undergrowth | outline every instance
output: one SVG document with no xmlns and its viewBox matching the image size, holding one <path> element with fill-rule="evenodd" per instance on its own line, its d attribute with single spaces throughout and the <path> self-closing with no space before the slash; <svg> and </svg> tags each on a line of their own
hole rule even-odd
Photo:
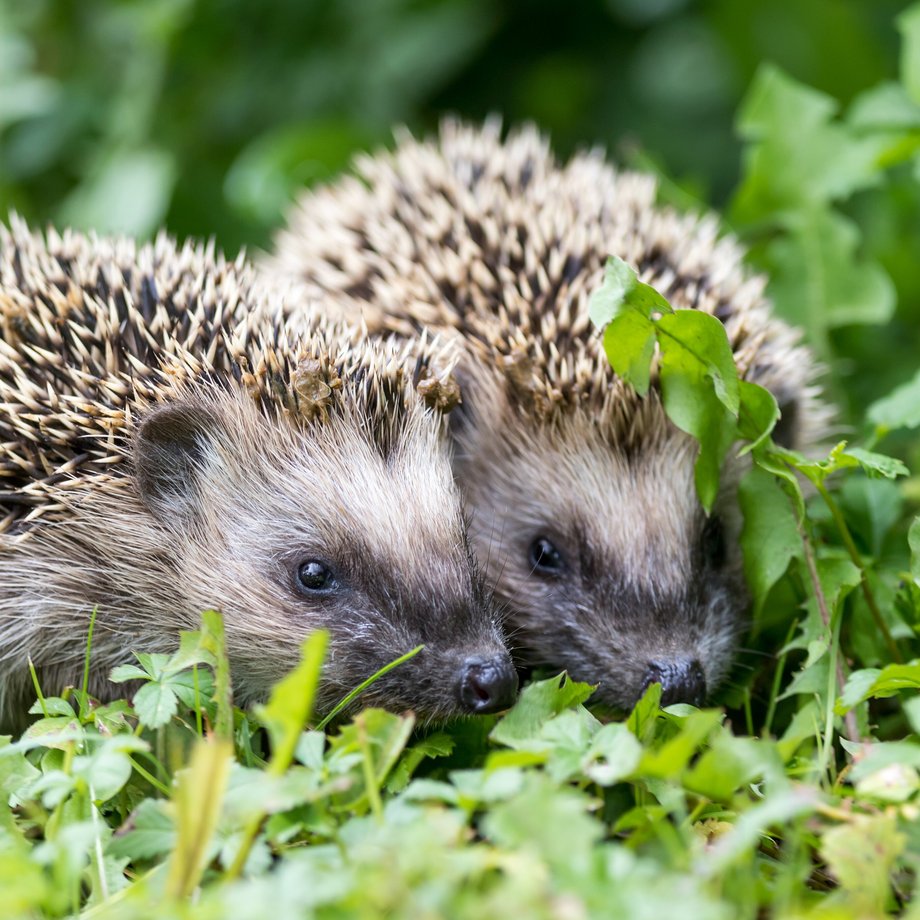
<svg viewBox="0 0 920 920">
<path fill-rule="evenodd" d="M 435 728 L 415 726 L 413 717 L 372 710 L 319 726 L 311 711 L 326 639 L 320 632 L 306 640 L 301 665 L 277 685 L 269 702 L 247 713 L 234 708 L 219 616 L 209 613 L 172 656 L 143 654 L 114 672 L 112 680 L 137 682 L 131 699 L 100 705 L 79 688 L 34 704 L 32 725 L 21 737 L 0 739 L 0 917 L 18 918 L 515 917 L 539 918 L 920 917 L 920 642 L 920 555 L 919 480 L 920 373 L 878 399 L 885 366 L 866 383 L 872 355 L 866 324 L 884 324 L 905 307 L 903 245 L 918 238 L 890 233 L 906 209 L 920 202 L 920 6 L 902 15 L 902 80 L 863 92 L 841 116 L 833 101 L 768 67 L 756 78 L 738 123 L 747 145 L 744 175 L 728 219 L 751 247 L 751 264 L 769 270 L 777 311 L 804 328 L 828 367 L 828 387 L 853 423 L 848 435 L 817 460 L 777 447 L 769 436 L 778 411 L 770 394 L 737 378 L 723 329 L 713 318 L 672 308 L 615 258 L 591 305 L 613 365 L 643 393 L 657 376 L 670 417 L 701 442 L 696 481 L 702 504 L 711 505 L 727 451 L 746 451 L 752 466 L 740 489 L 746 572 L 753 599 L 754 626 L 733 678 L 714 708 L 660 707 L 657 684 L 623 720 L 601 720 L 587 707 L 592 688 L 559 676 L 530 683 L 508 714 Z M 910 342 L 890 340 L 892 350 L 917 348 L 916 329 Z"/>
</svg>

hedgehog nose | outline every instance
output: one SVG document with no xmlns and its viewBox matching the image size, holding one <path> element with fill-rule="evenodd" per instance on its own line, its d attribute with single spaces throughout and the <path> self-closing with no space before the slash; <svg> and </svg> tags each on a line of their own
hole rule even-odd
<svg viewBox="0 0 920 920">
<path fill-rule="evenodd" d="M 652 683 L 659 682 L 662 686 L 661 706 L 665 706 L 680 702 L 700 706 L 704 703 L 706 692 L 705 675 L 698 660 L 686 658 L 650 661 L 643 686 L 643 691 Z"/>
<path fill-rule="evenodd" d="M 516 671 L 507 656 L 497 656 L 492 658 L 469 658 L 464 661 L 460 673 L 459 694 L 461 705 L 473 714 L 486 714 L 496 712 L 509 707 L 514 701 L 517 695 L 518 681 Z"/>
</svg>

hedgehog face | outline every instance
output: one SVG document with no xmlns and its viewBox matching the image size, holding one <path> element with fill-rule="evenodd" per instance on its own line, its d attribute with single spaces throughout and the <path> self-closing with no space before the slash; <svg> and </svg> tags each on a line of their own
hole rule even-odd
<svg viewBox="0 0 920 920">
<path fill-rule="evenodd" d="M 630 708 L 653 680 L 662 682 L 665 703 L 681 701 L 699 704 L 724 680 L 745 622 L 746 600 L 738 544 L 740 523 L 729 475 L 715 512 L 708 518 L 696 499 L 693 476 L 696 443 L 660 418 L 655 433 L 637 450 L 617 449 L 587 419 L 576 414 L 551 429 L 535 427 L 520 438 L 521 425 L 476 426 L 459 430 L 456 468 L 470 504 L 473 542 L 510 614 L 509 632 L 527 652 L 527 663 L 567 669 L 574 678 L 598 685 L 597 699 L 620 708 Z"/>
<path fill-rule="evenodd" d="M 251 400 L 222 397 L 218 404 L 180 402 L 154 411 L 143 421 L 134 445 L 136 477 L 143 501 L 172 536 L 183 589 L 196 610 L 215 606 L 224 612 L 230 656 L 244 698 L 263 698 L 279 676 L 297 663 L 301 640 L 315 628 L 327 628 L 331 635 L 321 700 L 326 709 L 374 672 L 419 644 L 426 648 L 373 684 L 359 703 L 414 710 L 429 718 L 494 711 L 512 703 L 518 681 L 502 638 L 499 619 L 469 550 L 460 504 L 439 427 L 420 404 L 388 440 L 386 456 L 369 433 L 373 425 L 342 417 L 300 426 L 265 417 Z"/>
</svg>

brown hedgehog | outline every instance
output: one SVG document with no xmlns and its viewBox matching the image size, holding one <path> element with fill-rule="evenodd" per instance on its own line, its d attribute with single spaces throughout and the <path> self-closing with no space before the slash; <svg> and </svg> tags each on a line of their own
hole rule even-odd
<svg viewBox="0 0 920 920">
<path fill-rule="evenodd" d="M 697 444 L 668 421 L 655 391 L 643 400 L 614 375 L 588 317 L 588 296 L 600 284 L 607 255 L 620 256 L 676 306 L 714 314 L 725 326 L 741 377 L 769 387 L 783 408 L 776 438 L 798 446 L 810 440 L 826 421 L 813 384 L 815 364 L 792 330 L 774 318 L 763 295 L 764 279 L 746 276 L 736 242 L 719 236 L 717 221 L 655 207 L 655 180 L 645 175 L 615 172 L 597 152 L 579 155 L 561 167 L 536 129 L 524 128 L 503 141 L 498 122 L 477 129 L 448 121 L 437 140 L 426 144 L 402 134 L 394 152 L 358 159 L 355 175 L 303 196 L 262 269 L 274 282 L 295 277 L 311 291 L 330 292 L 352 318 L 362 316 L 371 328 L 410 335 L 421 329 L 454 330 L 466 345 L 460 370 L 465 403 L 452 419 L 456 473 L 472 514 L 472 540 L 511 617 L 511 627 L 527 663 L 567 668 L 574 677 L 597 684 L 600 700 L 627 708 L 651 681 L 662 681 L 665 701 L 701 702 L 725 678 L 747 619 L 735 492 L 742 462 L 729 459 L 715 512 L 707 518 L 695 495 L 693 470 Z"/>
<path fill-rule="evenodd" d="M 457 398 L 451 372 L 453 349 L 423 341 L 400 347 L 312 315 L 298 340 L 256 319 L 272 308 L 244 263 L 229 264 L 206 247 L 177 247 L 164 235 L 148 246 L 71 234 L 34 235 L 15 217 L 10 230 L 0 227 L 0 510 L 0 719 L 9 719 L 31 691 L 27 665 L 31 657 L 47 693 L 79 681 L 90 614 L 98 609 L 92 648 L 92 692 L 104 695 L 108 670 L 136 650 L 168 652 L 207 607 L 223 611 L 235 690 L 242 703 L 259 698 L 298 660 L 302 638 L 317 626 L 331 630 L 320 708 L 327 708 L 371 673 L 420 643 L 423 651 L 373 684 L 361 701 L 434 718 L 502 709 L 514 699 L 516 677 L 493 605 L 470 549 L 446 450 L 443 413 Z"/>
</svg>

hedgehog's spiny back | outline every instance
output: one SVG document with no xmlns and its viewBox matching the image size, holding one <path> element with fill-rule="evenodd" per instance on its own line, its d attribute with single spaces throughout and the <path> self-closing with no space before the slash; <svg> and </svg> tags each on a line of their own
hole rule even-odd
<svg viewBox="0 0 920 920">
<path fill-rule="evenodd" d="M 806 403 L 816 429 L 824 422 L 809 385 L 813 364 L 788 326 L 774 319 L 763 296 L 763 279 L 749 277 L 743 270 L 740 250 L 731 240 L 719 238 L 717 221 L 654 207 L 655 183 L 650 176 L 614 171 L 597 152 L 579 155 L 562 167 L 553 159 L 546 141 L 534 128 L 522 128 L 503 142 L 497 121 L 476 129 L 447 120 L 436 142 L 422 143 L 403 133 L 394 152 L 357 160 L 358 176 L 304 195 L 287 231 L 281 234 L 267 272 L 299 277 L 315 290 L 329 292 L 372 326 L 409 334 L 421 327 L 457 329 L 506 375 L 512 400 L 543 419 L 579 405 L 616 425 L 608 406 L 637 402 L 634 393 L 618 385 L 588 317 L 587 301 L 601 281 L 606 254 L 618 254 L 675 305 L 709 312 L 724 322 L 741 375 L 768 385 L 781 383 Z M 630 419 L 629 406 L 617 417 Z"/>
<path fill-rule="evenodd" d="M 0 530 L 57 509 L 57 485 L 78 475 L 83 482 L 118 475 L 133 411 L 166 398 L 213 387 L 239 391 L 259 402 L 266 414 L 303 425 L 347 410 L 358 413 L 372 438 L 392 440 L 400 417 L 421 410 L 413 385 L 419 385 L 429 404 L 448 409 L 452 359 L 449 347 L 427 342 L 383 345 L 369 340 L 362 330 L 310 313 L 295 339 L 268 318 L 279 312 L 242 258 L 230 264 L 210 246 L 177 246 L 163 234 L 152 244 L 138 247 L 129 240 L 88 237 L 73 232 L 34 234 L 14 215 L 10 229 L 0 226 L 0 331 L 0 504 L 5 514 Z"/>
</svg>

